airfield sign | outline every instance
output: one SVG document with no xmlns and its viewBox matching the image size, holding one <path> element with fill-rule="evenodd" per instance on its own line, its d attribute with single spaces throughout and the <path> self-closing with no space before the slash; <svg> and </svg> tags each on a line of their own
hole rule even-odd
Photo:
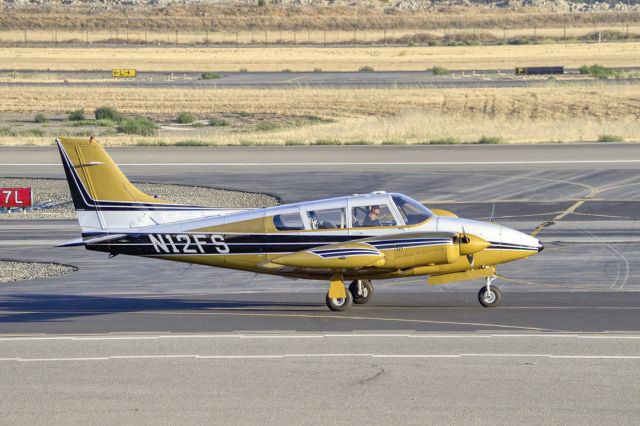
<svg viewBox="0 0 640 426">
<path fill-rule="evenodd" d="M 31 188 L 0 188 L 0 208 L 22 208 L 31 207 L 32 203 L 32 192 Z"/>
</svg>

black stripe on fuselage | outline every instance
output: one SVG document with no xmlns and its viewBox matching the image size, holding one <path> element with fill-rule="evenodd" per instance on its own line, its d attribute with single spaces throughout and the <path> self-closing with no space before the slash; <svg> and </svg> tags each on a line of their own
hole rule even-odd
<svg viewBox="0 0 640 426">
<path fill-rule="evenodd" d="M 258 234 L 245 234 L 179 233 L 155 233 L 151 234 L 129 234 L 125 237 L 98 244 L 88 245 L 87 249 L 115 253 L 137 255 L 180 254 L 196 254 L 192 252 L 197 249 L 197 254 L 219 254 L 227 249 L 229 254 L 282 253 L 288 253 L 311 249 L 320 246 L 343 243 L 354 240 L 359 240 L 369 237 L 363 236 L 335 235 L 296 235 Z M 438 242 L 428 243 L 421 243 L 421 245 L 428 246 L 443 244 L 449 244 L 451 240 L 439 238 Z M 82 236 L 94 238 L 105 234 L 86 234 Z M 397 247 L 406 247 L 401 239 L 397 239 Z M 380 249 L 394 249 L 394 244 Z"/>
</svg>

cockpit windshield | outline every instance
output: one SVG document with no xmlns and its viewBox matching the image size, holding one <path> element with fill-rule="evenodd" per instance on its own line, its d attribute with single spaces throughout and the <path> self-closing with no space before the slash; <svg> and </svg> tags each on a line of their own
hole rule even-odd
<svg viewBox="0 0 640 426">
<path fill-rule="evenodd" d="M 414 225 L 425 221 L 433 216 L 432 212 L 419 202 L 403 195 L 393 195 L 392 198 L 407 225 Z"/>
</svg>

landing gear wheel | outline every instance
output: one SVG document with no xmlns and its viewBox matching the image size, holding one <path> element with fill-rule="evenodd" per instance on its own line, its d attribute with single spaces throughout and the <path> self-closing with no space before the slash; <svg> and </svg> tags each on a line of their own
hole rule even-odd
<svg viewBox="0 0 640 426">
<path fill-rule="evenodd" d="M 485 307 L 495 307 L 499 305 L 501 298 L 501 294 L 499 288 L 495 286 L 491 286 L 487 290 L 487 286 L 483 286 L 479 291 L 478 295 L 478 299 L 481 305 Z"/>
<path fill-rule="evenodd" d="M 349 291 L 353 297 L 353 303 L 358 304 L 367 304 L 373 298 L 374 290 L 370 280 L 354 280 L 349 286 Z M 359 288 L 359 283 L 360 285 L 361 288 Z"/>
<path fill-rule="evenodd" d="M 350 308 L 353 302 L 353 298 L 350 291 L 345 291 L 346 295 L 346 298 L 330 298 L 327 292 L 326 299 L 326 303 L 330 310 L 335 311 L 344 311 Z"/>
</svg>

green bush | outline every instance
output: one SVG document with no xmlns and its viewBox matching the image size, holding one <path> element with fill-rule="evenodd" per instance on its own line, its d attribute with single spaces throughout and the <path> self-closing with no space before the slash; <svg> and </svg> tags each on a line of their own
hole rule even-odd
<svg viewBox="0 0 640 426">
<path fill-rule="evenodd" d="M 210 125 L 208 126 L 219 127 L 224 127 L 229 125 L 229 122 L 223 119 L 217 118 L 213 117 L 215 118 L 210 118 L 208 124 Z"/>
<path fill-rule="evenodd" d="M 139 135 L 146 136 L 152 136 L 157 135 L 157 128 L 153 122 L 149 119 L 145 117 L 135 117 L 137 118 L 127 119 L 123 120 L 120 125 L 115 129 L 120 133 Z"/>
<path fill-rule="evenodd" d="M 314 68 L 313 71 L 314 73 L 318 73 L 322 72 L 322 69 L 320 68 Z"/>
<path fill-rule="evenodd" d="M 483 135 L 478 141 L 479 144 L 500 144 L 504 143 L 504 141 L 501 137 L 497 136 L 485 136 Z"/>
<path fill-rule="evenodd" d="M 239 72 L 244 73 L 248 72 L 248 69 L 246 68 L 241 68 L 240 67 Z"/>
<path fill-rule="evenodd" d="M 384 140 L 382 143 L 382 145 L 405 145 L 407 142 L 405 140 L 397 139 L 392 139 L 388 140 Z"/>
<path fill-rule="evenodd" d="M 112 122 L 118 123 L 125 119 L 124 115 L 119 112 L 115 109 L 111 107 L 103 106 L 104 107 L 97 108 L 94 113 L 95 113 L 95 120 L 109 120 Z"/>
<path fill-rule="evenodd" d="M 433 75 L 437 75 L 441 76 L 445 75 L 449 75 L 449 70 L 443 67 L 437 66 L 433 66 L 431 69 Z"/>
<path fill-rule="evenodd" d="M 608 134 L 602 134 L 604 135 L 599 135 L 598 140 L 598 142 L 623 142 L 624 138 L 618 135 Z"/>
<path fill-rule="evenodd" d="M 85 120 L 84 112 L 82 109 L 78 109 L 69 113 L 68 118 L 68 120 L 73 121 L 80 121 Z"/>
<path fill-rule="evenodd" d="M 219 74 L 211 72 L 203 72 L 201 75 L 201 79 L 203 80 L 207 80 L 218 79 L 222 77 Z"/>
<path fill-rule="evenodd" d="M 302 146 L 306 144 L 302 141 L 296 140 L 289 140 L 285 141 L 285 146 Z"/>
<path fill-rule="evenodd" d="M 370 66 L 366 65 L 367 66 L 363 66 L 358 69 L 359 72 L 374 72 L 374 68 Z"/>
<path fill-rule="evenodd" d="M 38 123 L 45 123 L 49 121 L 47 117 L 43 114 L 45 113 L 37 113 L 34 118 L 34 121 Z"/>
<path fill-rule="evenodd" d="M 184 124 L 188 124 L 192 123 L 196 120 L 194 116 L 191 113 L 187 112 L 182 112 L 178 114 L 177 119 L 178 123 Z"/>
<path fill-rule="evenodd" d="M 618 76 L 620 73 L 617 71 L 598 64 L 595 64 L 591 66 L 584 65 L 581 67 L 579 69 L 580 74 L 587 75 L 596 78 L 602 79 L 606 79 Z"/>
<path fill-rule="evenodd" d="M 74 127 L 94 126 L 103 127 L 116 127 L 117 123 L 109 119 L 102 119 L 98 120 L 86 120 L 76 121 L 72 123 L 73 128 Z"/>
</svg>

